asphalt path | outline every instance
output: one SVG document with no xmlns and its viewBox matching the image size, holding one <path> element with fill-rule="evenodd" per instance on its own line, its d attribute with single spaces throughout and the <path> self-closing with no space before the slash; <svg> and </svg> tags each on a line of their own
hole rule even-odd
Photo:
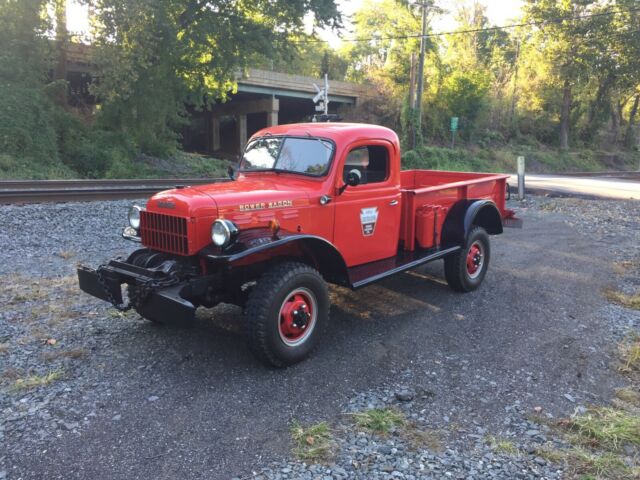
<svg viewBox="0 0 640 480">
<path fill-rule="evenodd" d="M 247 475 L 270 460 L 290 457 L 292 445 L 289 434 L 291 421 L 341 420 L 344 404 L 357 393 L 402 380 L 412 387 L 430 391 L 428 404 L 423 405 L 437 423 L 448 417 L 459 426 L 469 422 L 489 428 L 502 423 L 506 408 L 515 402 L 528 410 L 539 404 L 554 414 L 570 414 L 574 406 L 562 395 L 568 392 L 589 392 L 589 401 L 610 397 L 616 384 L 608 368 L 610 340 L 598 310 L 604 303 L 600 293 L 612 274 L 606 245 L 578 233 L 560 219 L 524 212 L 525 227 L 494 238 L 490 271 L 481 289 L 470 294 L 454 294 L 443 281 L 441 261 L 356 292 L 332 288 L 331 328 L 319 348 L 308 361 L 284 370 L 268 369 L 257 363 L 246 348 L 239 324 L 239 312 L 231 307 L 204 312 L 193 330 L 174 330 L 144 322 L 132 323 L 126 334 L 115 337 L 108 348 L 89 357 L 101 385 L 113 386 L 98 400 L 99 411 L 86 429 L 61 434 L 44 449 L 9 460 L 10 478 L 49 479 L 225 479 Z M 92 396 L 91 386 L 69 392 L 69 409 Z"/>
<path fill-rule="evenodd" d="M 631 199 L 640 200 L 640 180 L 606 177 L 583 177 L 554 175 L 526 174 L 525 179 L 525 187 L 527 191 L 542 194 L 554 194 L 564 196 L 578 196 L 588 198 L 617 199 Z M 517 176 L 512 175 L 508 181 L 513 192 L 517 192 Z"/>
</svg>

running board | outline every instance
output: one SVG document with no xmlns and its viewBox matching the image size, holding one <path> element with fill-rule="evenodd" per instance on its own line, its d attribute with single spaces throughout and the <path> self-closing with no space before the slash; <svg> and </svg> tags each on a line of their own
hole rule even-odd
<svg viewBox="0 0 640 480">
<path fill-rule="evenodd" d="M 403 251 L 396 256 L 362 265 L 355 266 L 348 269 L 349 278 L 351 286 L 354 290 L 361 288 L 385 278 L 405 271 L 444 257 L 460 250 L 460 245 L 445 249 L 417 249 L 411 252 L 407 251 Z"/>
</svg>

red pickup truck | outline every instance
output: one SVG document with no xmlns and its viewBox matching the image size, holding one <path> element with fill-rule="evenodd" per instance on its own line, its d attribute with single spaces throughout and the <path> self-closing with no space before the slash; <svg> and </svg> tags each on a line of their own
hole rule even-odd
<svg viewBox="0 0 640 480">
<path fill-rule="evenodd" d="M 358 289 L 389 276 L 443 258 L 446 281 L 457 292 L 476 290 L 486 276 L 491 254 L 489 236 L 502 233 L 504 225 L 520 223 L 505 206 L 507 175 L 419 170 L 401 170 L 400 147 L 396 133 L 380 126 L 340 123 L 309 123 L 277 126 L 258 131 L 248 143 L 237 170 L 230 173 L 231 180 L 203 186 L 179 187 L 153 195 L 144 207 L 133 205 L 123 236 L 143 245 L 125 260 L 113 260 L 95 269 L 79 267 L 79 288 L 124 310 L 134 308 L 142 317 L 158 323 L 192 324 L 197 306 L 212 307 L 221 302 L 241 305 L 248 346 L 260 360 L 279 368 L 303 360 L 315 346 L 328 323 L 330 305 L 327 283 Z M 127 285 L 127 303 L 123 299 L 122 284 Z"/>
</svg>

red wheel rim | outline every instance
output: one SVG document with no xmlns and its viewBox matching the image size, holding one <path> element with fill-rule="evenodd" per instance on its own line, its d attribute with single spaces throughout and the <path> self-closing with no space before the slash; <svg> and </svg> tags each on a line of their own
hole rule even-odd
<svg viewBox="0 0 640 480">
<path fill-rule="evenodd" d="M 286 344 L 290 346 L 296 346 L 302 344 L 310 335 L 315 327 L 317 312 L 317 304 L 315 296 L 311 291 L 305 288 L 300 288 L 293 291 L 288 295 L 280 308 L 278 320 L 279 322 L 279 332 L 281 340 Z"/>
<path fill-rule="evenodd" d="M 477 277 L 481 273 L 484 261 L 484 250 L 482 245 L 478 242 L 474 242 L 469 249 L 467 254 L 466 261 L 467 272 L 470 277 L 473 278 Z"/>
</svg>

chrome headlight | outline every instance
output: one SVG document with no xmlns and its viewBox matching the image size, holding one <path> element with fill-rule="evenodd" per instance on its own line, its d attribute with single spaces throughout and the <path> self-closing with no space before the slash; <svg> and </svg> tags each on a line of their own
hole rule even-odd
<svg viewBox="0 0 640 480">
<path fill-rule="evenodd" d="M 213 224 L 211 230 L 211 237 L 214 244 L 219 247 L 226 247 L 234 241 L 238 233 L 238 227 L 232 222 L 225 219 L 217 219 Z"/>
<path fill-rule="evenodd" d="M 142 207 L 137 205 L 133 205 L 130 209 L 128 215 L 129 225 L 137 231 L 140 227 L 140 219 L 141 215 Z"/>
</svg>

